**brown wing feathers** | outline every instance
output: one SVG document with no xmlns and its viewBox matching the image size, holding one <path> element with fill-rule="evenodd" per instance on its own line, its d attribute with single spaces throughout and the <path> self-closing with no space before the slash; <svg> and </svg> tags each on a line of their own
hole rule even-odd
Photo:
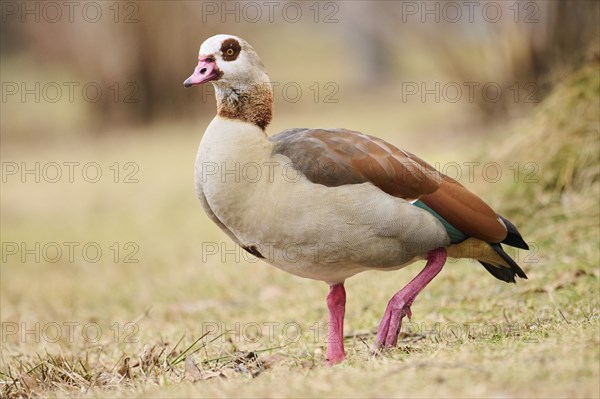
<svg viewBox="0 0 600 399">
<path fill-rule="evenodd" d="M 362 158 L 350 160 L 353 166 L 362 171 L 365 178 L 389 194 L 409 200 L 415 200 L 426 194 L 435 192 L 439 187 L 443 176 L 432 167 L 412 154 L 398 149 L 378 139 L 363 134 L 357 145 L 368 155 Z M 376 169 L 372 165 L 381 165 L 380 171 Z"/>
<path fill-rule="evenodd" d="M 274 152 L 288 156 L 301 171 L 313 182 L 333 187 L 346 184 L 371 182 L 386 193 L 409 200 L 419 199 L 422 195 L 434 192 L 442 181 L 443 175 L 415 156 L 398 149 L 382 140 L 359 133 L 341 129 L 330 130 L 318 129 L 295 129 L 277 134 L 269 139 L 275 143 Z"/>
<path fill-rule="evenodd" d="M 501 242 L 507 235 L 507 229 L 492 209 L 484 202 L 459 183 L 439 172 L 429 164 L 412 154 L 397 148 L 383 140 L 360 133 L 341 129 L 294 129 L 275 135 L 269 139 L 275 143 L 274 152 L 288 156 L 294 163 L 312 182 L 329 186 L 336 186 L 370 182 L 388 194 L 408 200 L 415 200 L 419 199 L 455 227 L 467 235 L 489 242 Z"/>
<path fill-rule="evenodd" d="M 455 180 L 445 175 L 443 181 L 435 192 L 422 197 L 420 200 L 436 212 L 453 226 L 467 235 L 473 237 L 475 237 L 487 242 L 498 243 L 503 241 L 507 235 L 507 230 L 496 214 L 486 203 Z"/>
</svg>

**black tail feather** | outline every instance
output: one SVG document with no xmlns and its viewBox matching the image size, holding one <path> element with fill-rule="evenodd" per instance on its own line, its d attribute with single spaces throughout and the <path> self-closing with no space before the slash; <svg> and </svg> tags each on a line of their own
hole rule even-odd
<svg viewBox="0 0 600 399">
<path fill-rule="evenodd" d="M 498 279 L 504 281 L 508 283 L 516 283 L 515 276 L 515 272 L 511 269 L 505 267 L 499 266 L 495 266 L 491 264 L 481 261 L 479 261 L 485 268 L 488 272 Z"/>
<path fill-rule="evenodd" d="M 510 268 L 503 265 L 495 265 L 481 261 L 479 261 L 493 276 L 503 281 L 515 283 L 515 275 L 523 279 L 527 279 L 527 277 L 523 270 L 519 267 L 517 263 L 505 252 L 500 244 L 488 244 L 493 248 L 495 252 L 499 254 L 502 258 L 510 267 Z"/>
<path fill-rule="evenodd" d="M 529 250 L 529 246 L 523 239 L 521 235 L 514 224 L 505 218 L 500 215 L 498 216 L 504 223 L 508 231 L 507 237 L 501 242 L 514 247 Z"/>
<path fill-rule="evenodd" d="M 505 252 L 500 244 L 490 244 L 490 245 L 510 266 L 512 271 L 517 275 L 522 278 L 527 279 L 527 277 L 523 270 L 519 267 L 517 263 Z"/>
</svg>

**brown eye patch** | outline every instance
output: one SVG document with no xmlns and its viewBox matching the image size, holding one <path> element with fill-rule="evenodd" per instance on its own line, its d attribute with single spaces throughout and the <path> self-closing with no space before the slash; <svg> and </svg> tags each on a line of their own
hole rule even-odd
<svg viewBox="0 0 600 399">
<path fill-rule="evenodd" d="M 234 61 L 238 56 L 241 50 L 241 46 L 237 40 L 232 38 L 229 38 L 222 42 L 221 49 L 222 57 L 224 61 Z"/>
</svg>

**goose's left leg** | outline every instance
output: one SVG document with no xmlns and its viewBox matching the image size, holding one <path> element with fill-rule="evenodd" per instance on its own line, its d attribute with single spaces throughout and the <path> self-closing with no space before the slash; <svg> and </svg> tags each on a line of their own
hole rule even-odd
<svg viewBox="0 0 600 399">
<path fill-rule="evenodd" d="M 343 361 L 345 357 L 343 327 L 345 311 L 346 295 L 345 289 L 343 283 L 330 285 L 330 291 L 327 297 L 327 303 L 329 311 L 329 325 L 327 351 L 327 364 L 332 365 Z"/>
<path fill-rule="evenodd" d="M 411 318 L 411 312 L 410 307 L 416 297 L 420 292 L 441 270 L 446 261 L 447 255 L 445 248 L 439 248 L 429 252 L 426 265 L 422 271 L 402 289 L 392 297 L 389 301 L 382 320 L 379 326 L 374 349 L 376 350 L 382 347 L 392 347 L 396 346 L 402 319 L 405 315 Z"/>
</svg>

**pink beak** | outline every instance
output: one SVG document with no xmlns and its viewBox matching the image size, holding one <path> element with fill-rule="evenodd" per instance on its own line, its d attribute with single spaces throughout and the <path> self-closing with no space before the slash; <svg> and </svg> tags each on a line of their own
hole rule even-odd
<svg viewBox="0 0 600 399">
<path fill-rule="evenodd" d="M 205 57 L 200 57 L 198 64 L 194 70 L 194 73 L 187 79 L 183 83 L 184 87 L 188 88 L 195 85 L 202 84 L 206 82 L 218 79 L 221 75 L 219 70 L 218 70 L 213 56 L 207 56 Z"/>
</svg>

